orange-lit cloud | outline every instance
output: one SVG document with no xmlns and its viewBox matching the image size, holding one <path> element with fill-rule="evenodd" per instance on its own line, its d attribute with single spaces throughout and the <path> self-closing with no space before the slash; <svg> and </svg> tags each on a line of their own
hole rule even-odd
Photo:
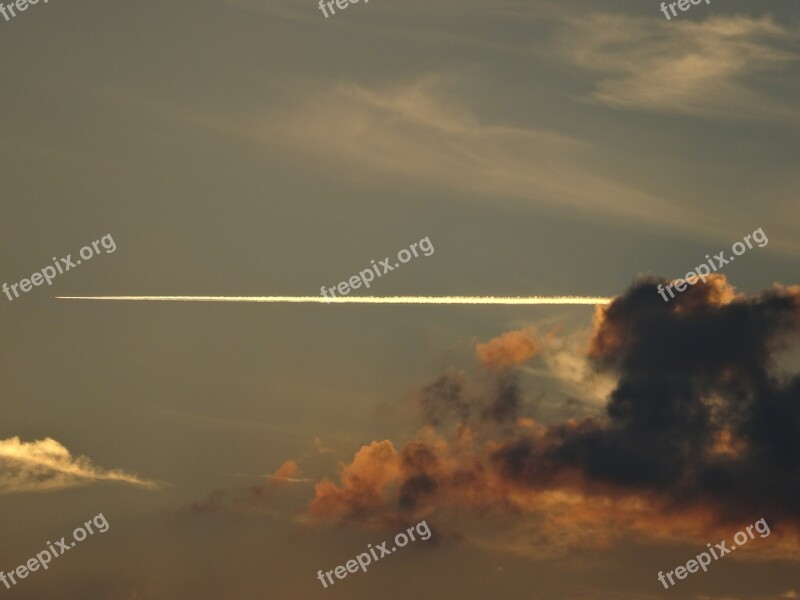
<svg viewBox="0 0 800 600">
<path fill-rule="evenodd" d="M 358 516 L 373 513 L 386 507 L 387 498 L 383 488 L 389 483 L 397 480 L 400 472 L 400 460 L 397 452 L 390 441 L 381 441 L 362 447 L 356 454 L 352 462 L 341 471 L 339 485 L 326 478 L 316 485 L 314 499 L 309 508 L 312 515 L 321 517 L 336 516 Z"/>
<path fill-rule="evenodd" d="M 299 477 L 301 473 L 297 463 L 294 459 L 287 459 L 272 475 L 266 475 L 267 478 L 277 484 L 300 483 L 314 481 L 310 479 Z"/>
<path fill-rule="evenodd" d="M 529 360 L 541 351 L 541 344 L 536 341 L 535 334 L 535 328 L 528 328 L 524 330 L 508 332 L 485 343 L 476 344 L 476 353 L 481 363 L 485 366 L 493 368 L 501 368 L 520 365 Z"/>
<path fill-rule="evenodd" d="M 721 275 L 665 304 L 657 293 L 655 280 L 645 278 L 596 314 L 587 363 L 594 372 L 614 374 L 616 382 L 603 415 L 544 425 L 529 414 L 513 366 L 530 358 L 538 349 L 530 332 L 511 332 L 478 347 L 484 363 L 506 368 L 494 371 L 490 381 L 477 381 L 466 372 L 449 370 L 420 392 L 418 405 L 427 424 L 399 451 L 387 440 L 364 446 L 343 470 L 338 484 L 326 478 L 317 485 L 310 507 L 313 515 L 341 521 L 409 520 L 425 515 L 441 526 L 461 521 L 461 515 L 517 515 L 526 528 L 536 529 L 536 551 L 519 540 L 505 542 L 487 533 L 475 543 L 542 556 L 562 553 L 569 547 L 604 547 L 626 536 L 652 540 L 697 542 L 733 534 L 740 527 L 763 517 L 774 526 L 768 552 L 786 556 L 797 549 L 800 520 L 796 484 L 800 468 L 800 406 L 797 401 L 800 379 L 777 383 L 765 376 L 770 357 L 783 337 L 797 335 L 800 318 L 800 289 L 776 286 L 752 298 L 737 294 Z M 460 535 L 469 537 L 470 527 L 459 527 Z"/>
</svg>

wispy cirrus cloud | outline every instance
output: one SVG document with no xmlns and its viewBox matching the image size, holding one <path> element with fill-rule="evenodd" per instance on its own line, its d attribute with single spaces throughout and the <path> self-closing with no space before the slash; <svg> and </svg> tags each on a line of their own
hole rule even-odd
<svg viewBox="0 0 800 600">
<path fill-rule="evenodd" d="M 798 120 L 800 114 L 793 105 L 785 104 L 757 87 L 751 78 L 755 75 L 783 69 L 800 57 L 797 52 L 788 48 L 788 44 L 796 44 L 800 32 L 778 24 L 770 17 L 716 16 L 700 22 L 656 20 L 619 14 L 596 14 L 587 17 L 569 20 L 558 39 L 559 52 L 571 63 L 597 73 L 599 77 L 591 94 L 593 100 L 614 107 L 660 112 L 722 117 L 742 117 Z"/>
<path fill-rule="evenodd" d="M 411 81 L 380 87 L 341 82 L 307 93 L 282 114 L 254 115 L 236 126 L 240 134 L 273 142 L 277 140 L 300 151 L 318 153 L 325 160 L 349 169 L 418 180 L 474 198 L 488 198 L 520 207 L 530 206 L 573 212 L 577 209 L 612 219 L 646 223 L 667 227 L 692 228 L 693 219 L 688 211 L 648 192 L 600 173 L 592 166 L 593 144 L 543 128 L 489 122 L 470 109 L 460 88 L 470 85 L 466 77 L 438 73 L 420 76 Z"/>
<path fill-rule="evenodd" d="M 80 486 L 102 481 L 117 482 L 152 489 L 159 486 L 156 482 L 142 479 L 119 469 L 107 470 L 98 467 L 86 456 L 73 456 L 67 448 L 51 437 L 31 442 L 22 442 L 19 437 L 13 437 L 0 441 L 0 494 L 47 491 Z"/>
</svg>

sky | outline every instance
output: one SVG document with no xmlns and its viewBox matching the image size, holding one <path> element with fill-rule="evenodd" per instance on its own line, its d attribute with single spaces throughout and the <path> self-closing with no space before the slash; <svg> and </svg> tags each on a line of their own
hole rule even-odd
<svg viewBox="0 0 800 600">
<path fill-rule="evenodd" d="M 800 10 L 786 0 L 704 1 L 667 19 L 656 1 L 364 0 L 326 17 L 313 0 L 173 0 L 165 3 L 49 0 L 1 21 L 3 217 L 0 221 L 0 312 L 3 415 L 0 421 L 0 573 L 11 573 L 63 537 L 70 550 L 0 591 L 21 599 L 163 600 L 531 598 L 546 600 L 792 600 L 800 597 L 800 362 L 796 161 L 800 128 Z M 575 305 L 143 302 L 57 299 L 68 296 L 321 296 L 321 287 L 347 297 L 610 297 L 610 303 Z M 738 549 L 669 584 L 659 579 L 724 540 Z M 386 541 L 395 551 L 341 578 L 335 570 Z M 335 286 L 374 268 L 381 274 L 345 293 Z M 686 288 L 680 280 L 710 262 L 714 270 Z M 77 541 L 75 528 L 103 522 L 109 526 Z M 395 535 L 411 529 L 418 537 L 400 549 Z M 746 544 L 733 540 L 751 526 Z"/>
</svg>

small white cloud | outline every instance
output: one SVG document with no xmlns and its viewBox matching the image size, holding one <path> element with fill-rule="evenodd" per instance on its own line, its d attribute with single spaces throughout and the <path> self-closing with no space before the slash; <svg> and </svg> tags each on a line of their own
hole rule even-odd
<svg viewBox="0 0 800 600">
<path fill-rule="evenodd" d="M 0 493 L 34 492 L 60 489 L 85 485 L 99 481 L 111 481 L 149 488 L 157 487 L 156 482 L 144 480 L 120 470 L 105 470 L 97 466 L 86 456 L 73 457 L 67 448 L 51 437 L 31 442 L 21 442 L 19 437 L 13 437 L 0 441 Z"/>
</svg>

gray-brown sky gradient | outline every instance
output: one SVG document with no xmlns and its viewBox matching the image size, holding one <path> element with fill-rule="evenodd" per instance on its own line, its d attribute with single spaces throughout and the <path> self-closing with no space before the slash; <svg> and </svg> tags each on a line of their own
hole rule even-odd
<svg viewBox="0 0 800 600">
<path fill-rule="evenodd" d="M 2 406 L 0 440 L 53 440 L 97 469 L 92 477 L 65 475 L 59 490 L 5 490 L 0 497 L 0 570 L 8 571 L 101 511 L 111 527 L 6 592 L 22 599 L 151 600 L 362 598 L 524 598 L 754 600 L 799 597 L 797 538 L 767 537 L 747 557 L 728 557 L 666 591 L 655 578 L 699 553 L 706 544 L 646 536 L 634 528 L 601 549 L 543 535 L 537 518 L 453 509 L 434 535 L 325 590 L 315 578 L 397 531 L 361 522 L 311 518 L 308 506 L 322 477 L 339 482 L 339 469 L 373 441 L 391 440 L 397 450 L 416 437 L 422 422 L 411 408 L 423 388 L 449 369 L 479 374 L 474 345 L 533 325 L 542 350 L 518 370 L 524 414 L 547 426 L 602 413 L 614 377 L 584 371 L 593 307 L 235 305 L 56 302 L 54 295 L 313 295 L 428 235 L 436 250 L 373 282 L 374 295 L 618 295 L 640 274 L 676 278 L 761 226 L 770 239 L 723 269 L 728 282 L 747 295 L 797 279 L 800 12 L 787 0 L 710 1 L 666 22 L 655 1 L 362 1 L 326 20 L 312 0 L 49 1 L 0 24 L 2 202 L 0 282 L 13 283 L 110 232 L 118 250 L 94 258 L 10 303 L 0 295 Z M 237 499 L 292 458 L 310 481 L 270 487 L 264 502 L 199 511 L 217 489 Z M 108 471 L 123 472 L 125 481 L 107 481 Z M 731 538 L 749 520 L 724 529 Z"/>
</svg>

